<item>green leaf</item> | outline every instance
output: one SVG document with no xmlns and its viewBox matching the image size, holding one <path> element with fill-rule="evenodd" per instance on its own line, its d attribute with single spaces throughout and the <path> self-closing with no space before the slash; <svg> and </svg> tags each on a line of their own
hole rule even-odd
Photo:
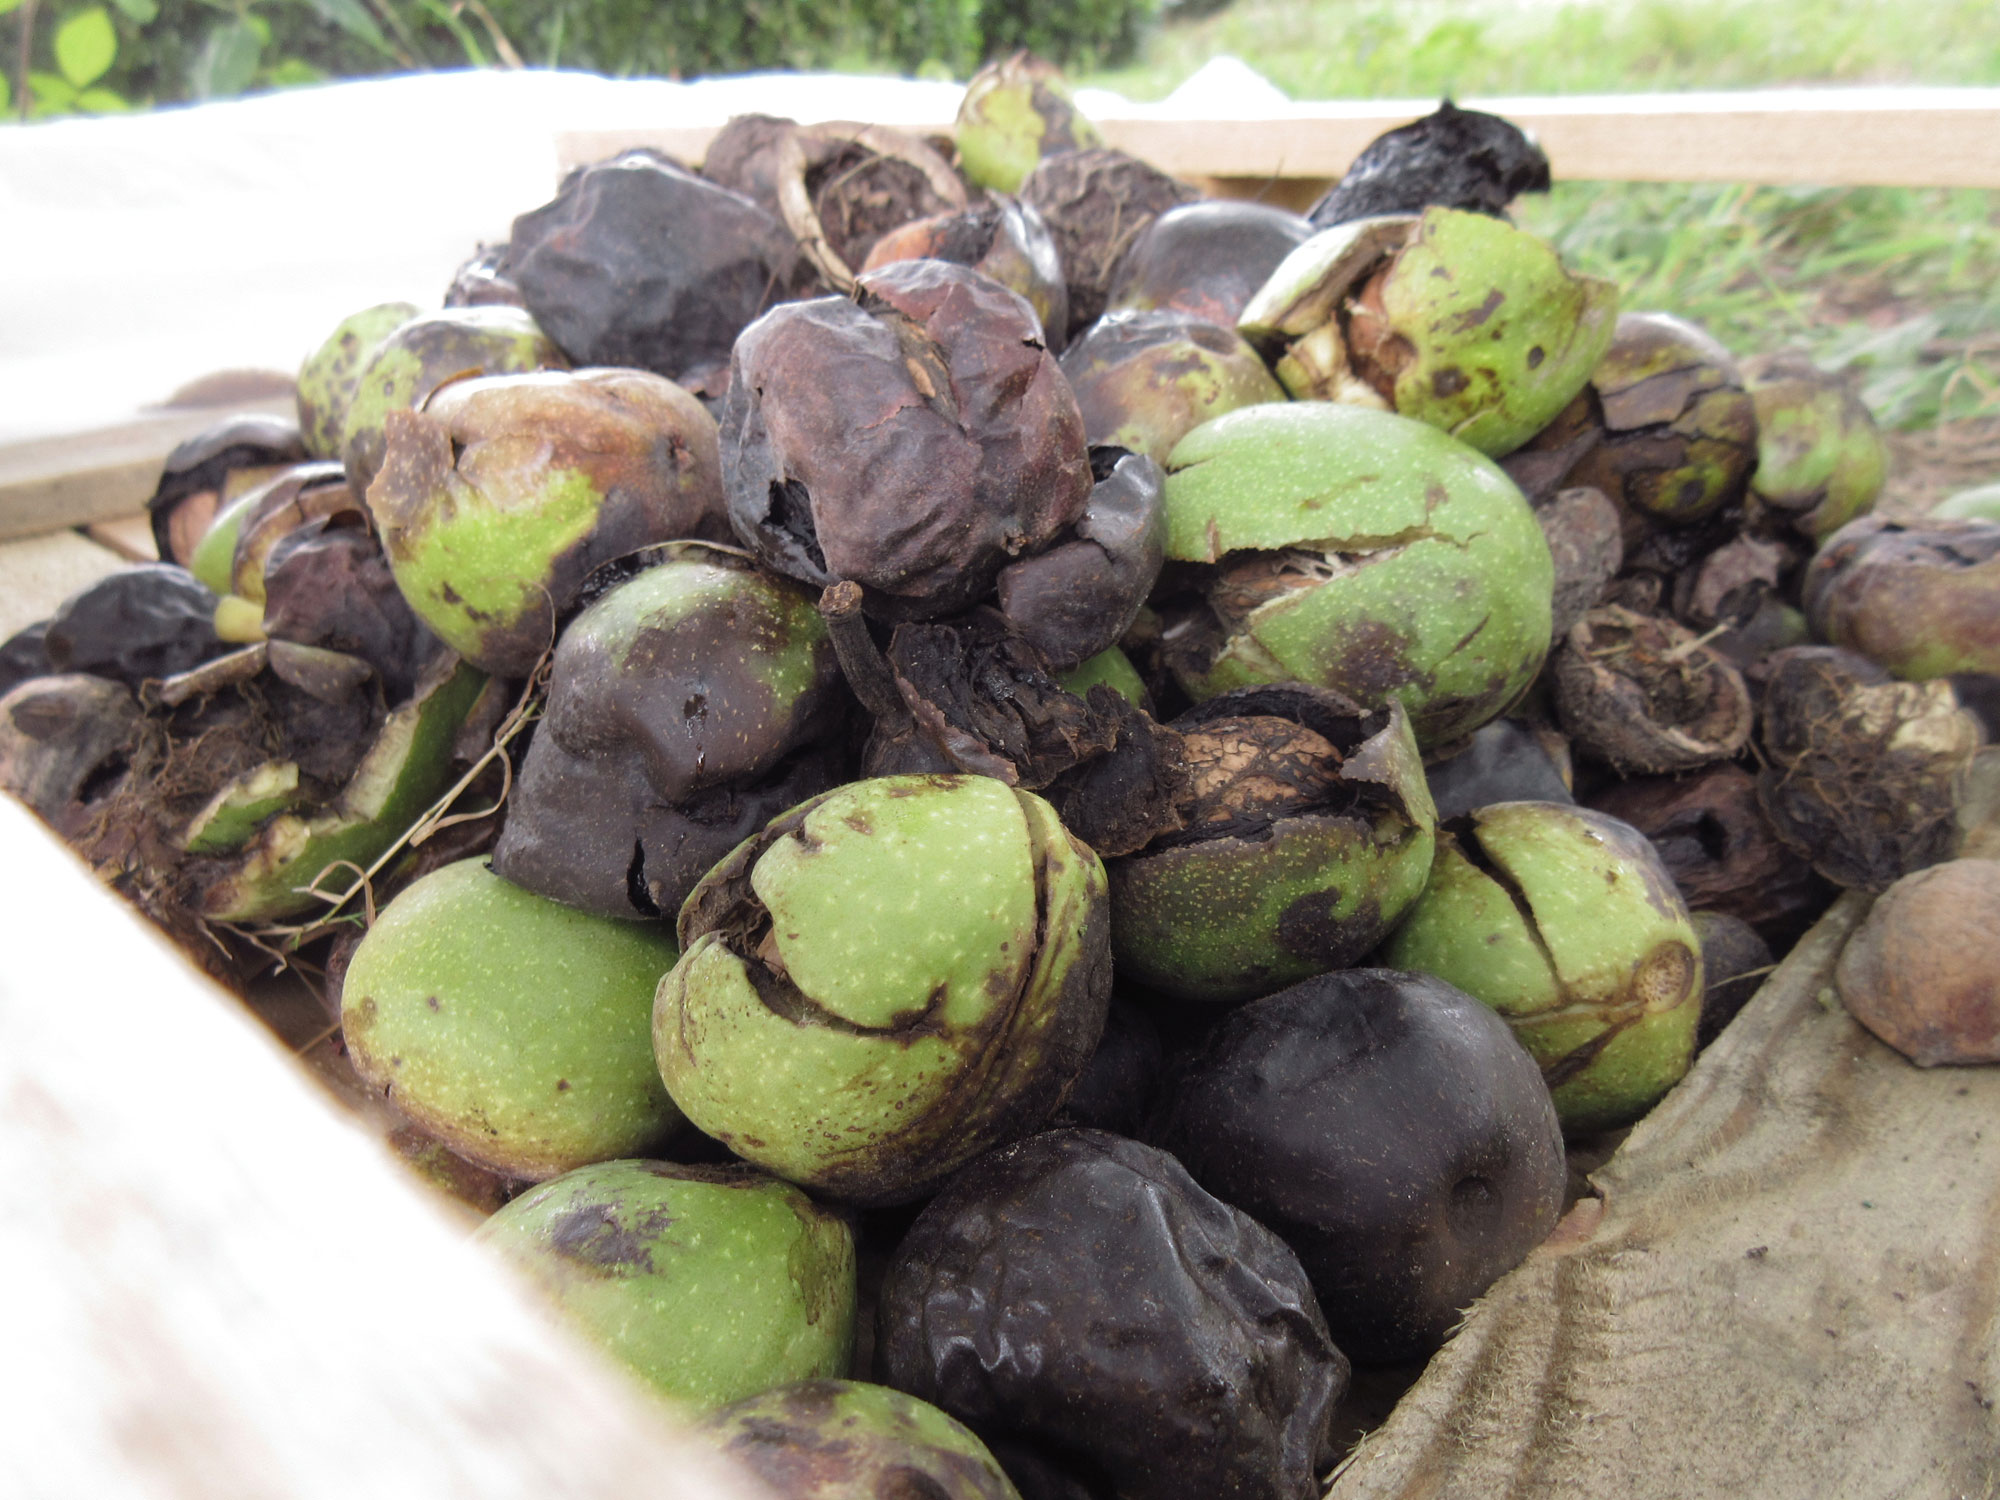
<svg viewBox="0 0 2000 1500">
<path fill-rule="evenodd" d="M 158 0 L 113 0 L 113 3 L 121 13 L 139 25 L 146 25 L 157 19 L 159 12 Z"/>
<path fill-rule="evenodd" d="M 4 15 L 20 7 L 24 0 L 0 0 L 0 15 Z"/>
<path fill-rule="evenodd" d="M 468 63 L 474 67 L 485 67 L 487 63 L 478 41 L 456 11 L 439 0 L 418 0 L 419 7 L 430 14 L 435 21 L 450 31 L 459 43 Z"/>
<path fill-rule="evenodd" d="M 62 76 L 77 89 L 82 89 L 103 76 L 110 68 L 117 55 L 117 38 L 109 13 L 101 6 L 93 6 L 69 17 L 56 30 L 53 41 L 54 54 Z"/>
<path fill-rule="evenodd" d="M 220 25 L 210 33 L 190 71 L 190 91 L 197 98 L 205 99 L 235 96 L 243 92 L 254 78 L 261 56 L 264 40 L 256 27 L 244 19 Z"/>
<path fill-rule="evenodd" d="M 76 99 L 77 90 L 59 75 L 32 71 L 27 76 L 32 101 L 31 114 L 37 118 L 68 112 Z"/>
<path fill-rule="evenodd" d="M 374 18 L 359 0 L 305 0 L 311 9 L 322 19 L 385 55 L 393 55 L 392 50 Z"/>
<path fill-rule="evenodd" d="M 288 88 L 314 84 L 325 81 L 328 76 L 323 70 L 300 58 L 286 57 L 275 63 L 266 71 L 265 81 L 275 88 Z"/>
<path fill-rule="evenodd" d="M 80 111 L 96 114 L 110 114 L 130 112 L 132 106 L 125 98 L 114 91 L 106 88 L 97 87 L 84 90 L 76 97 L 76 106 Z"/>
</svg>

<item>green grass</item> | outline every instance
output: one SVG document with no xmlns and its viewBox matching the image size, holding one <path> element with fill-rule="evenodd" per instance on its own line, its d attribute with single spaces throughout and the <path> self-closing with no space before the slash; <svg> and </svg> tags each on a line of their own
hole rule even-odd
<svg viewBox="0 0 2000 1500">
<path fill-rule="evenodd" d="M 1740 354 L 1803 346 L 1827 369 L 1852 369 L 1881 421 L 1906 429 L 1958 418 L 2000 415 L 2000 194 L 1964 190 L 1800 189 L 1569 182 L 1518 205 L 1518 220 L 1554 241 L 1571 264 L 1618 280 L 1628 307 L 1669 310 L 1702 323 Z M 1987 0 L 1567 0 L 1398 0 L 1243 0 L 1218 16 L 1161 26 L 1134 65 L 1087 79 L 1141 100 L 1163 97 L 1210 57 L 1225 53 L 1240 57 L 1296 98 L 1396 98 L 1756 87 L 1793 84 L 2000 84 L 2000 7 Z"/>
</svg>

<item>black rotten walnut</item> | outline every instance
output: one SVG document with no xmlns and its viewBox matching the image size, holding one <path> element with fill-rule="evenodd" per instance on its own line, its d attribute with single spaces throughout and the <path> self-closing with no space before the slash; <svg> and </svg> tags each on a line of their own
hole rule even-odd
<svg viewBox="0 0 2000 1500">
<path fill-rule="evenodd" d="M 1203 1191 L 1168 1153 L 1097 1130 L 1057 1130 L 1032 1137 L 977 1160 L 925 1209 L 894 1256 L 877 1311 L 877 1367 L 884 1381 L 943 1407 L 986 1440 L 1029 1492 L 1081 1494 L 1104 1500 L 1307 1500 L 1329 1459 L 1327 1425 L 1348 1378 L 1348 1361 L 1332 1342 L 1296 1256 L 1269 1230 Z M 1038 1451 L 1031 1490 L 1015 1456 L 1023 1446 Z"/>
<path fill-rule="evenodd" d="M 1530 137 L 1505 119 L 1478 111 L 1460 110 L 1447 98 L 1433 114 L 1380 135 L 1357 156 L 1339 183 L 1311 207 L 1308 217 L 1316 229 L 1379 215 L 1415 213 L 1432 204 L 1503 217 L 1511 201 L 1522 192 L 1546 192 L 1551 184 L 1548 158 Z"/>
<path fill-rule="evenodd" d="M 1495 1011 L 1431 975 L 1361 968 L 1322 975 L 1233 1011 L 1176 1084 L 1159 1137 L 1204 1187 L 1274 1230 L 1300 1255 L 1337 1342 L 1357 1361 L 1393 1362 L 1425 1357 L 1442 1343 L 1463 1309 L 1553 1230 L 1562 1204 L 1566 1162 L 1555 1108 L 1536 1064 Z"/>
<path fill-rule="evenodd" d="M 810 281 L 810 272 L 790 234 L 772 213 L 650 151 L 634 151 L 570 174 L 552 202 L 516 219 L 501 271 L 518 286 L 527 307 L 553 340 L 579 364 L 642 367 L 690 386 L 705 386 L 704 373 L 722 366 L 737 335 L 759 312 Z"/>
<path fill-rule="evenodd" d="M 809 597 L 727 552 L 693 542 L 641 552 L 599 571 L 604 580 L 631 573 L 596 597 L 565 630 L 553 658 L 546 715 L 526 756 L 493 864 L 500 876 L 541 894 L 608 917 L 673 916 L 701 875 L 772 816 L 835 785 L 844 766 L 829 744 L 845 709 L 834 651 Z"/>
<path fill-rule="evenodd" d="M 935 619 L 961 612 L 986 594 L 1007 564 L 1058 543 L 1083 516 L 1094 484 L 1081 415 L 1067 382 L 1043 345 L 1039 321 L 1024 299 L 966 267 L 928 259 L 892 264 L 860 277 L 856 300 L 825 298 L 779 306 L 745 330 L 735 347 L 722 421 L 722 467 L 731 523 L 744 542 L 773 570 L 819 586 L 852 579 L 866 589 L 868 610 L 879 617 Z"/>
</svg>

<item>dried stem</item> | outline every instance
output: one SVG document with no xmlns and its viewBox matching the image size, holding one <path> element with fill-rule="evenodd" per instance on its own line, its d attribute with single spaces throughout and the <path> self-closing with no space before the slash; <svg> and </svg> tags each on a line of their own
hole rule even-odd
<svg viewBox="0 0 2000 1500">
<path fill-rule="evenodd" d="M 896 733 L 909 729 L 913 723 L 890 668 L 871 636 L 862 609 L 863 592 L 859 583 L 845 579 L 824 589 L 818 606 L 831 635 L 842 670 L 858 700 L 886 731 Z"/>
</svg>

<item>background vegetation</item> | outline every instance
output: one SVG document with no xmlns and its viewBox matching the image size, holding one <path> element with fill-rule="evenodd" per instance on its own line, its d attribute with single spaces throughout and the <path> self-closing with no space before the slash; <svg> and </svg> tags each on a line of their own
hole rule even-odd
<svg viewBox="0 0 2000 1500">
<path fill-rule="evenodd" d="M 751 7 L 738 0 L 0 0 L 0 111 L 30 115 L 114 109 L 414 67 L 514 64 L 681 76 L 765 67 L 874 68 L 964 78 L 981 59 L 1021 44 L 1065 61 L 1079 78 L 1143 99 L 1161 98 L 1215 55 L 1235 54 L 1296 98 L 1395 98 L 1831 84 L 2000 85 L 2000 5 L 1984 0 L 1241 0 L 1219 11 L 1214 0 L 763 0 Z M 1826 367 L 1850 371 L 1885 422 L 1909 431 L 1904 457 L 1948 475 L 1953 464 L 2000 475 L 2000 194 L 1910 189 L 1798 189 L 1567 182 L 1519 207 L 1521 221 L 1555 241 L 1570 262 L 1619 280 L 1628 306 L 1662 308 L 1699 320 L 1741 353 L 1803 345 Z"/>
<path fill-rule="evenodd" d="M 1670 310 L 1700 322 L 1742 355 L 1782 345 L 1806 347 L 1824 367 L 1851 370 L 1884 423 L 1912 430 L 1974 418 L 1956 438 L 1966 460 L 2000 478 L 2000 195 L 1981 191 L 1746 187 L 1569 182 L 1517 206 L 1517 219 L 1555 242 L 1570 263 L 1619 281 L 1627 306 Z M 1241 0 L 1221 14 L 1160 27 L 1130 65 L 1097 71 L 1089 80 L 1139 99 L 1159 99 L 1214 55 L 1235 54 L 1296 98 L 1428 98 L 1816 85 L 2000 85 L 2000 4 L 1977 0 L 1506 0 Z"/>
<path fill-rule="evenodd" d="M 681 76 L 771 68 L 889 69 L 945 77 L 966 77 L 983 59 L 1024 46 L 1075 67 L 1130 60 L 1154 16 L 1158 0 L 757 0 L 347 0 L 0 0 L 0 15 L 14 18 L 0 91 L 0 108 L 29 118 L 230 96 L 257 89 L 414 69 L 492 64 L 574 68 L 617 76 Z"/>
</svg>

